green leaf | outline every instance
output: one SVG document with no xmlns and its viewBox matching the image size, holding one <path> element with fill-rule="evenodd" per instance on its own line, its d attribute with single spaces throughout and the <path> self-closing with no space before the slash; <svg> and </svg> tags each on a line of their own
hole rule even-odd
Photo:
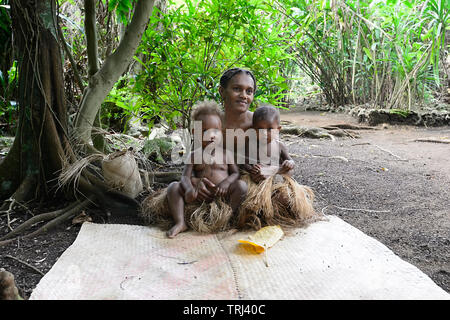
<svg viewBox="0 0 450 320">
<path fill-rule="evenodd" d="M 373 61 L 373 58 L 371 53 L 369 49 L 365 47 L 363 47 L 363 49 L 364 51 L 371 61 Z"/>
</svg>

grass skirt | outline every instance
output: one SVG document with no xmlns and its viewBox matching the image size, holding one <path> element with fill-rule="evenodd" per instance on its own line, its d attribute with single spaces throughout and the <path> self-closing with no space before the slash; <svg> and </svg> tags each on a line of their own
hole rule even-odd
<svg viewBox="0 0 450 320">
<path fill-rule="evenodd" d="M 188 226 L 194 230 L 203 233 L 211 233 L 223 231 L 232 228 L 233 222 L 233 213 L 231 208 L 222 198 L 218 198 L 209 203 L 203 202 L 197 202 L 185 205 L 185 221 Z M 155 225 L 167 230 L 173 226 L 174 222 L 169 210 L 169 206 L 167 196 L 167 188 L 155 192 L 146 198 L 145 198 L 141 205 L 140 215 L 148 224 Z"/>
<path fill-rule="evenodd" d="M 322 216 L 315 211 L 313 206 L 314 198 L 314 192 L 310 187 L 298 184 L 294 179 L 287 175 L 283 174 L 277 174 L 266 179 L 259 183 L 254 182 L 248 173 L 241 172 L 241 179 L 247 183 L 248 189 L 247 197 L 241 206 L 239 215 L 244 222 L 245 226 L 257 230 L 265 226 L 272 225 L 279 225 L 283 227 L 297 227 L 304 226 L 316 221 L 321 220 Z"/>
</svg>

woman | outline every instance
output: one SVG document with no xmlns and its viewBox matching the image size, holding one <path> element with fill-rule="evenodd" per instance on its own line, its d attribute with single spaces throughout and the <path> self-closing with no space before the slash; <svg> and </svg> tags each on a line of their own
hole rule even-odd
<svg viewBox="0 0 450 320">
<path fill-rule="evenodd" d="M 191 189 L 195 189 L 195 205 L 184 212 L 190 211 L 184 217 L 192 228 L 200 232 L 219 231 L 232 225 L 239 215 L 240 204 L 245 198 L 247 191 L 247 184 L 240 180 L 236 180 L 236 189 L 234 203 L 239 202 L 235 209 L 231 204 L 231 195 L 227 195 L 229 202 L 218 202 L 214 201 L 219 186 L 214 184 L 212 178 L 190 176 Z M 225 111 L 224 118 L 221 122 L 221 127 L 227 129 L 237 129 L 248 130 L 252 125 L 253 113 L 248 110 L 253 100 L 256 84 L 254 77 L 251 72 L 243 69 L 233 68 L 225 72 L 221 78 L 219 91 L 222 98 Z M 179 198 L 174 196 L 179 192 L 179 188 L 174 191 L 174 184 L 170 184 L 167 190 L 163 189 L 152 194 L 143 201 L 140 215 L 150 224 L 155 223 L 162 226 L 166 225 L 167 215 L 163 208 L 171 207 L 174 212 L 179 213 L 180 204 Z M 186 229 L 186 224 L 181 224 L 178 214 L 176 226 L 168 232 L 168 237 L 174 237 L 176 233 Z M 239 171 L 236 166 L 236 174 Z M 186 205 L 183 210 L 188 209 Z M 175 207 L 174 202 L 179 206 Z M 200 202 L 200 207 L 196 204 Z"/>
<path fill-rule="evenodd" d="M 254 76 L 250 71 L 240 68 L 232 68 L 224 72 L 220 79 L 219 92 L 223 102 L 224 114 L 223 129 L 241 129 L 245 132 L 252 127 L 252 123 L 253 113 L 248 109 L 253 101 L 256 88 L 256 81 Z M 198 199 L 209 201 L 212 200 L 212 189 L 215 186 L 210 181 L 203 179 L 198 186 Z M 193 178 L 192 184 L 197 185 L 200 179 Z M 224 142 L 226 142 L 226 136 L 224 133 Z M 235 147 L 237 142 L 235 137 Z"/>
<path fill-rule="evenodd" d="M 309 187 L 300 185 L 287 173 L 266 176 L 262 176 L 261 172 L 256 173 L 246 170 L 249 164 L 242 165 L 241 178 L 249 188 L 246 200 L 242 203 L 238 219 L 238 227 L 249 227 L 258 229 L 265 225 L 279 224 L 286 226 L 298 226 L 306 224 L 320 218 L 315 211 L 313 207 L 314 193 Z M 224 130 L 224 142 L 228 141 L 225 129 L 233 129 L 234 146 L 227 146 L 227 149 L 234 149 L 235 159 L 243 159 L 240 155 L 240 151 L 237 141 L 240 134 L 244 134 L 249 128 L 256 129 L 260 128 L 253 122 L 254 114 L 248 109 L 253 101 L 256 88 L 255 76 L 250 71 L 240 68 L 233 68 L 224 72 L 220 80 L 219 92 L 223 102 L 224 112 L 223 126 Z M 199 184 L 199 196 L 205 200 L 210 200 L 215 186 L 207 180 Z M 244 137 L 247 152 L 251 146 L 260 143 L 251 139 L 251 132 Z M 274 127 L 279 128 L 279 112 L 273 108 L 278 116 Z M 251 155 L 245 151 L 244 157 L 258 158 L 258 155 Z M 192 183 L 199 183 L 198 180 Z"/>
<path fill-rule="evenodd" d="M 222 76 L 220 80 L 219 92 L 222 98 L 225 114 L 224 127 L 228 129 L 241 129 L 245 131 L 249 129 L 252 125 L 253 113 L 248 109 L 253 101 L 256 88 L 256 82 L 252 73 L 247 70 L 239 68 L 234 68 L 226 71 Z"/>
</svg>

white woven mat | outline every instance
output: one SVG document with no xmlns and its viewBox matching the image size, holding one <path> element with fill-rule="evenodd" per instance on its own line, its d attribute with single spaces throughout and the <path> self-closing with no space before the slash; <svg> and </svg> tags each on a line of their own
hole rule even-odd
<svg viewBox="0 0 450 320">
<path fill-rule="evenodd" d="M 335 216 L 328 216 L 329 221 L 318 222 L 305 229 L 297 229 L 292 234 L 285 237 L 268 250 L 268 268 L 264 262 L 263 256 L 248 252 L 237 240 L 244 239 L 254 232 L 225 233 L 214 235 L 204 235 L 191 231 L 180 234 L 174 239 L 168 239 L 160 229 L 141 226 L 84 223 L 75 241 L 62 255 L 52 268 L 41 280 L 31 295 L 31 299 L 249 299 L 450 299 L 450 295 L 432 281 L 428 276 L 412 265 L 402 260 L 384 245 Z"/>
</svg>

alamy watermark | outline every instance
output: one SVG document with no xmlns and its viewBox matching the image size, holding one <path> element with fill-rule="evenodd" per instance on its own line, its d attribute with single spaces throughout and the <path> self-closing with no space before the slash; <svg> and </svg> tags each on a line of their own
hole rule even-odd
<svg viewBox="0 0 450 320">
<path fill-rule="evenodd" d="M 215 129 L 202 130 L 202 121 L 194 121 L 192 133 L 187 129 L 183 129 L 179 135 L 182 141 L 172 150 L 171 159 L 174 163 L 212 164 L 210 163 L 223 164 L 225 157 L 222 156 L 224 151 L 224 142 L 227 150 L 233 152 L 236 156 L 234 160 L 236 164 L 252 164 L 261 163 L 278 166 L 280 155 L 279 145 L 277 141 L 279 138 L 279 131 L 275 129 L 255 129 L 251 128 L 245 131 L 241 129 L 225 129 L 225 141 L 224 141 L 222 131 Z M 271 143 L 268 143 L 267 135 L 271 135 Z M 204 147 L 203 142 L 210 142 Z"/>
</svg>

